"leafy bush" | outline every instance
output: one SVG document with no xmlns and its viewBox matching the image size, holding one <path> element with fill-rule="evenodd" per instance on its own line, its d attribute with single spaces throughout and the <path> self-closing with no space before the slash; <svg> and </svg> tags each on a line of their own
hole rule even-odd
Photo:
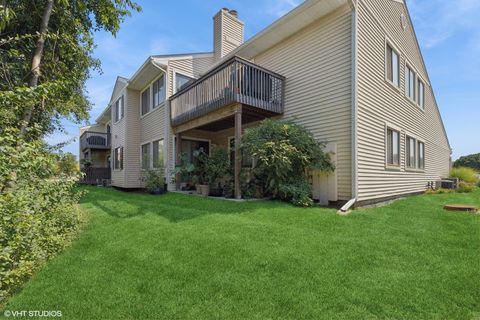
<svg viewBox="0 0 480 320">
<path fill-rule="evenodd" d="M 459 168 L 455 168 L 451 169 L 450 173 L 450 177 L 454 178 L 458 178 L 461 181 L 471 184 L 476 184 L 478 181 L 478 176 L 476 171 L 470 168 L 464 167 L 457 167 Z"/>
<path fill-rule="evenodd" d="M 293 201 L 299 197 L 293 197 L 294 193 L 298 195 L 303 194 L 304 188 L 307 184 L 302 182 L 301 184 L 296 181 L 292 184 L 291 178 L 295 177 L 304 181 L 308 180 L 307 179 L 305 172 L 310 169 L 315 169 L 323 171 L 332 171 L 334 167 L 330 160 L 329 155 L 323 152 L 324 145 L 316 141 L 311 133 L 305 128 L 291 121 L 280 121 L 268 119 L 261 122 L 259 126 L 247 129 L 242 139 L 242 148 L 244 152 L 251 155 L 255 160 L 254 174 L 259 180 L 264 182 L 264 190 L 275 197 L 294 202 Z M 301 204 L 306 205 L 309 201 L 294 201 Z M 291 184 L 291 188 L 287 187 Z"/>
<path fill-rule="evenodd" d="M 205 179 L 208 184 L 212 186 L 220 179 L 229 174 L 230 168 L 230 163 L 228 154 L 226 150 L 218 147 L 214 147 L 211 151 L 209 156 L 204 153 L 204 155 L 202 159 L 203 163 L 202 169 L 204 170 Z"/>
<path fill-rule="evenodd" d="M 428 190 L 427 189 L 426 194 L 444 194 L 455 193 L 455 191 L 454 189 L 438 188 L 440 189 L 432 190 Z"/>
<path fill-rule="evenodd" d="M 256 196 L 257 182 L 252 172 L 251 168 L 242 168 L 240 175 L 240 185 L 242 197 L 247 198 L 253 198 Z"/>
<path fill-rule="evenodd" d="M 155 192 L 159 190 L 164 188 L 165 182 L 164 169 L 162 166 L 161 168 L 153 169 L 142 172 L 141 181 L 144 182 L 145 188 L 150 192 Z"/>
<path fill-rule="evenodd" d="M 467 183 L 462 181 L 462 182 L 459 183 L 459 188 L 458 186 L 457 192 L 462 193 L 469 193 L 474 191 L 475 187 L 475 185 L 470 183 Z"/>
<path fill-rule="evenodd" d="M 312 206 L 313 202 L 311 198 L 311 189 L 309 184 L 306 180 L 297 178 L 288 181 L 279 185 L 279 198 L 285 201 L 291 202 L 293 204 L 297 206 L 306 207 Z"/>
<path fill-rule="evenodd" d="M 49 258 L 56 254 L 68 244 L 78 229 L 83 218 L 77 205 L 80 194 L 73 191 L 78 178 L 70 176 L 62 175 L 56 176 L 56 156 L 48 153 L 40 141 L 29 142 L 18 138 L 18 131 L 13 129 L 4 129 L 0 136 L 0 249 L 0 306 L 5 298 L 19 287 L 40 266 Z"/>
<path fill-rule="evenodd" d="M 473 154 L 461 157 L 455 161 L 453 166 L 456 167 L 466 167 L 474 169 L 480 171 L 480 153 L 476 153 L 478 154 Z"/>
</svg>

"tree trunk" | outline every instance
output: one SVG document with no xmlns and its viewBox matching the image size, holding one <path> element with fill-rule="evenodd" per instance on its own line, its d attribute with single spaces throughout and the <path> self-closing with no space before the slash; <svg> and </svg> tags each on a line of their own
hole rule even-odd
<svg viewBox="0 0 480 320">
<path fill-rule="evenodd" d="M 47 31 L 48 26 L 50 17 L 53 9 L 54 0 L 47 0 L 45 4 L 44 10 L 40 26 L 39 35 L 34 53 L 32 60 L 31 66 L 29 83 L 29 87 L 35 87 L 38 85 L 38 81 L 40 74 L 40 68 L 41 60 L 43 55 L 45 39 L 45 34 Z M 22 135 L 24 134 L 26 129 L 29 125 L 32 115 L 33 111 L 33 107 L 31 107 L 26 109 L 23 115 L 23 120 L 20 127 Z"/>
</svg>

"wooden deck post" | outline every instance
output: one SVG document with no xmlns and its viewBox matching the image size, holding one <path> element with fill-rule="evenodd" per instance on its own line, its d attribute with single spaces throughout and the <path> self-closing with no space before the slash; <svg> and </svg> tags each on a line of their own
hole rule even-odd
<svg viewBox="0 0 480 320">
<path fill-rule="evenodd" d="M 235 160 L 234 173 L 235 199 L 241 199 L 241 189 L 240 180 L 241 162 L 242 160 L 240 147 L 241 147 L 242 123 L 242 105 L 239 105 L 236 110 L 235 115 Z"/>
<path fill-rule="evenodd" d="M 178 166 L 181 165 L 181 150 L 182 140 L 181 133 L 177 133 L 176 137 L 175 152 L 175 170 L 177 170 Z M 180 189 L 181 180 L 181 176 L 179 172 L 176 172 L 175 179 L 176 186 L 176 190 L 179 191 Z"/>
</svg>

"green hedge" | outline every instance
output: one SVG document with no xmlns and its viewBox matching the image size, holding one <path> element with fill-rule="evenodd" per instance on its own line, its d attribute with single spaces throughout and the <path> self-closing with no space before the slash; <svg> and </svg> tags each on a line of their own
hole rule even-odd
<svg viewBox="0 0 480 320">
<path fill-rule="evenodd" d="M 22 285 L 45 261 L 59 252 L 68 244 L 80 227 L 83 217 L 78 205 L 80 195 L 74 191 L 75 185 L 78 177 L 74 176 L 56 175 L 57 170 L 55 156 L 48 153 L 40 141 L 27 142 L 19 138 L 16 130 L 6 130 L 0 134 L 0 267 L 0 306 L 6 298 Z"/>
</svg>

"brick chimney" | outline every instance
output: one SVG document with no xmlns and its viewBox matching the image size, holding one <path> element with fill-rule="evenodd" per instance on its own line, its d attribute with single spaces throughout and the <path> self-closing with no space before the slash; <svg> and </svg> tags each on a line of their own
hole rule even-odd
<svg viewBox="0 0 480 320">
<path fill-rule="evenodd" d="M 244 23 L 238 19 L 238 12 L 235 10 L 230 10 L 226 8 L 222 8 L 214 17 L 214 53 L 215 61 L 219 60 L 228 54 L 244 42 Z"/>
</svg>

